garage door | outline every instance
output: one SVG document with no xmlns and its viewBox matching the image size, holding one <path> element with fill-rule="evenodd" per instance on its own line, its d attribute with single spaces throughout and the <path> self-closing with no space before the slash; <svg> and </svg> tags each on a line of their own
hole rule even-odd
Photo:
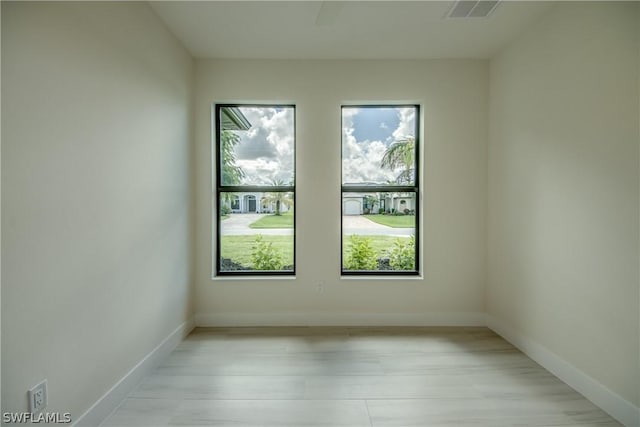
<svg viewBox="0 0 640 427">
<path fill-rule="evenodd" d="M 344 203 L 344 215 L 359 215 L 361 214 L 360 205 L 361 207 L 361 202 L 357 200 L 346 200 Z"/>
</svg>

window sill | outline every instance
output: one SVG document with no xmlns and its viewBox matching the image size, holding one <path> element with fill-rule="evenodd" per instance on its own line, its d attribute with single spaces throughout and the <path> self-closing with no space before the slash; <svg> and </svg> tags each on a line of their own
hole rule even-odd
<svg viewBox="0 0 640 427">
<path fill-rule="evenodd" d="M 391 281 L 389 280 L 398 281 L 424 281 L 424 275 L 386 275 L 382 276 L 378 275 L 341 275 L 339 280 L 356 281 L 370 280 L 379 281 Z"/>
<path fill-rule="evenodd" d="M 231 282 L 244 281 L 287 281 L 296 280 L 297 276 L 287 275 L 281 275 L 264 276 L 250 275 L 234 276 L 230 275 L 228 276 L 215 276 L 211 277 L 211 281 L 216 282 L 223 282 L 227 281 Z"/>
</svg>

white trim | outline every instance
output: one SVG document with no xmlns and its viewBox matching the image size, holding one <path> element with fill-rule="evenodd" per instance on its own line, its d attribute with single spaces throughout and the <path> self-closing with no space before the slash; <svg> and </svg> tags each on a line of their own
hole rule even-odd
<svg viewBox="0 0 640 427">
<path fill-rule="evenodd" d="M 362 280 L 371 281 L 378 281 L 376 280 L 387 281 L 391 280 L 398 281 L 424 281 L 424 275 L 401 275 L 385 274 L 383 275 L 341 275 L 339 280 L 351 281 L 349 280 L 364 281 Z"/>
<path fill-rule="evenodd" d="M 480 312 L 441 312 L 406 314 L 402 313 L 353 313 L 315 312 L 309 313 L 292 312 L 288 313 L 225 313 L 219 314 L 199 313 L 195 315 L 195 324 L 199 327 L 236 327 L 259 326 L 486 326 L 485 314 Z"/>
<path fill-rule="evenodd" d="M 298 277 L 287 275 L 288 276 L 272 275 L 257 276 L 247 275 L 239 275 L 235 276 L 231 275 L 225 275 L 219 276 L 214 275 L 210 279 L 215 282 L 236 281 L 252 281 L 256 280 L 263 281 L 273 281 L 281 284 L 283 280 L 294 280 Z"/>
<path fill-rule="evenodd" d="M 532 359 L 608 413 L 624 425 L 630 427 L 640 426 L 640 408 L 631 403 L 551 351 L 512 328 L 493 316 L 487 314 L 486 318 L 488 327 L 511 343 Z"/>
<path fill-rule="evenodd" d="M 120 404 L 132 390 L 136 387 L 138 383 L 156 367 L 162 359 L 166 358 L 183 339 L 192 331 L 195 326 L 194 319 L 189 319 L 177 328 L 139 362 L 95 403 L 83 414 L 75 420 L 72 426 L 76 427 L 87 426 L 97 426 L 107 418 Z"/>
</svg>

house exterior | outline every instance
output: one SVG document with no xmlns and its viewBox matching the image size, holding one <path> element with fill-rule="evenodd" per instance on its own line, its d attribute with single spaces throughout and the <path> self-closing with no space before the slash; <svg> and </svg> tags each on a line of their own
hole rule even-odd
<svg viewBox="0 0 640 427">
<path fill-rule="evenodd" d="M 232 213 L 276 213 L 276 203 L 268 200 L 268 194 L 265 192 L 239 192 L 232 195 L 230 200 L 226 202 L 231 210 Z M 283 203 L 280 203 L 280 212 L 284 213 L 289 211 L 290 207 Z"/>
<path fill-rule="evenodd" d="M 343 197 L 342 206 L 342 211 L 344 215 L 379 214 L 381 208 L 383 213 L 392 213 L 399 212 L 404 213 L 415 212 L 415 197 L 414 193 L 352 193 Z M 230 200 L 226 202 L 232 213 L 269 213 L 271 214 L 276 212 L 276 203 L 271 201 L 266 200 L 268 197 L 266 192 L 240 192 L 232 195 Z M 280 208 L 280 212 L 288 212 L 291 208 L 281 202 Z"/>
<path fill-rule="evenodd" d="M 352 215 L 375 214 L 383 213 L 390 214 L 398 212 L 407 214 L 414 213 L 416 208 L 415 193 L 410 192 L 387 191 L 383 192 L 375 191 L 351 192 L 343 192 L 342 205 L 342 211 L 343 215 Z M 365 182 L 363 183 L 344 183 L 348 186 L 369 186 L 380 189 L 380 184 L 372 182 Z M 390 185 L 389 190 L 394 189 Z"/>
<path fill-rule="evenodd" d="M 388 193 L 349 193 L 343 197 L 342 208 L 343 215 L 360 215 L 364 214 L 393 213 L 397 212 L 408 213 L 415 212 L 415 193 L 393 192 Z"/>
</svg>

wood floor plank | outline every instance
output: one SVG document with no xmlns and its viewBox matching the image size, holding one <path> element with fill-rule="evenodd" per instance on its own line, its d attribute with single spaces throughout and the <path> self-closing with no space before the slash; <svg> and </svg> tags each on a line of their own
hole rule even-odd
<svg viewBox="0 0 640 427">
<path fill-rule="evenodd" d="M 178 376 L 152 375 L 144 379 L 136 389 L 131 393 L 130 397 L 152 399 L 229 399 L 252 400 L 262 399 L 277 400 L 284 400 L 303 399 L 305 392 L 305 378 L 300 376 Z"/>
<path fill-rule="evenodd" d="M 156 426 L 158 427 L 167 426 L 171 417 L 177 410 L 182 401 L 181 399 L 138 399 L 129 397 L 123 401 L 121 405 L 101 424 L 101 427 L 121 427 L 144 426 Z"/>
<path fill-rule="evenodd" d="M 367 401 L 373 427 L 408 426 L 436 426 L 440 425 L 483 426 L 578 426 L 584 423 L 595 423 L 602 422 L 603 413 L 584 398 L 571 399 L 560 401 L 542 398 L 510 399 L 495 399 L 447 399 L 377 400 Z M 620 425 L 609 419 L 612 425 Z M 578 417 L 582 418 L 580 422 L 576 421 Z"/>
<path fill-rule="evenodd" d="M 167 375 L 281 375 L 287 376 L 298 375 L 374 375 L 384 373 L 378 359 L 374 357 L 355 355 L 347 357 L 334 357 L 310 354 L 305 357 L 262 353 L 262 354 L 212 355 L 203 356 L 199 355 L 182 355 L 172 354 L 158 369 L 159 373 Z"/>
<path fill-rule="evenodd" d="M 370 423 L 365 402 L 353 400 L 295 400 L 291 401 L 279 400 L 185 400 L 178 408 L 170 419 L 168 425 L 205 426 L 242 426 L 297 427 L 315 426 L 332 427 L 369 427 Z"/>
<path fill-rule="evenodd" d="M 471 383 L 463 376 L 456 377 L 435 375 L 429 376 L 309 376 L 305 380 L 304 398 L 311 399 L 403 399 L 426 398 L 483 398 L 482 393 L 472 387 Z"/>
</svg>

